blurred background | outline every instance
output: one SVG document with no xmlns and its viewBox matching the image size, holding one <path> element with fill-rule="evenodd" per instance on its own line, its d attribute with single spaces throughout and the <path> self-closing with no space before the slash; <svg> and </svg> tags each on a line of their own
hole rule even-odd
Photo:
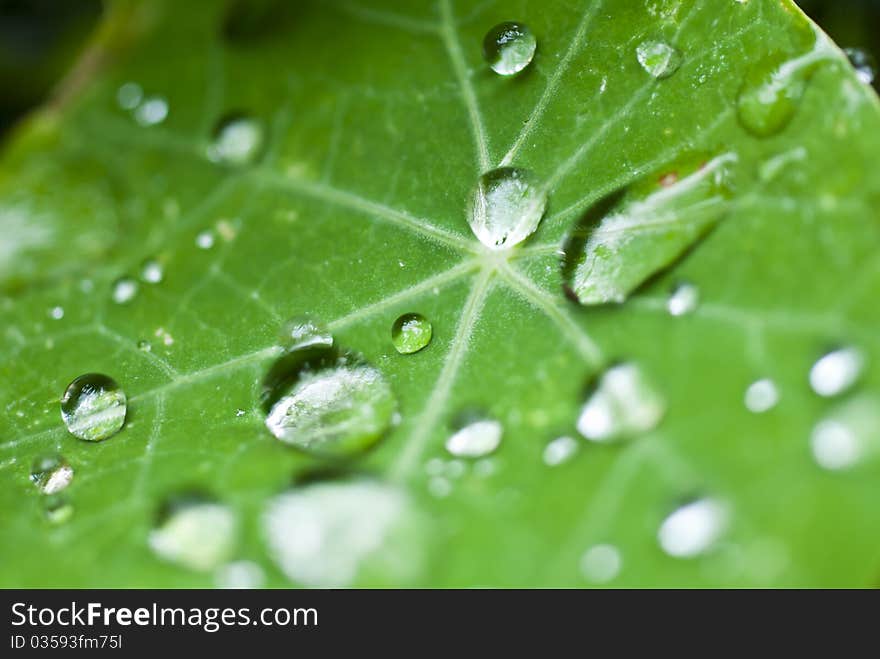
<svg viewBox="0 0 880 659">
<path fill-rule="evenodd" d="M 67 69 L 99 21 L 103 4 L 100 0 L 0 0 L 0 137 L 7 132 L 17 119 L 44 100 Z M 851 59 L 864 78 L 877 87 L 875 53 L 880 52 L 880 0 L 798 0 L 798 4 L 843 48 L 848 50 Z"/>
</svg>

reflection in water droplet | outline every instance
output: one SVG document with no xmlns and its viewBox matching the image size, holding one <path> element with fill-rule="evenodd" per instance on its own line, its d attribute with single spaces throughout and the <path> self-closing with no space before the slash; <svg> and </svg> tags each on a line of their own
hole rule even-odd
<svg viewBox="0 0 880 659">
<path fill-rule="evenodd" d="M 457 457 L 470 458 L 477 458 L 485 456 L 495 451 L 501 443 L 503 429 L 500 422 L 490 419 L 478 419 L 469 422 L 448 438 L 445 445 L 448 452 Z"/>
<path fill-rule="evenodd" d="M 579 445 L 576 439 L 569 436 L 562 436 L 555 439 L 546 445 L 543 454 L 543 460 L 546 465 L 551 466 L 556 466 L 564 463 L 571 459 L 577 451 Z"/>
<path fill-rule="evenodd" d="M 520 23 L 512 22 L 505 22 L 497 25 L 488 31 L 483 40 L 483 57 L 495 73 L 506 76 L 518 73 L 529 65 L 535 54 L 537 43 L 536 39 L 527 26 Z"/>
<path fill-rule="evenodd" d="M 538 185 L 530 171 L 509 167 L 502 167 L 483 174 L 479 179 L 469 219 L 470 226 L 478 239 L 485 245 L 493 249 L 505 249 L 516 245 L 523 241 L 535 231 L 545 211 L 547 201 L 546 192 Z"/>
<path fill-rule="evenodd" d="M 116 97 L 119 107 L 125 110 L 132 110 L 139 105 L 143 97 L 143 90 L 137 83 L 131 82 L 127 82 L 119 87 Z"/>
<path fill-rule="evenodd" d="M 676 72 L 682 63 L 682 55 L 678 50 L 666 43 L 658 41 L 647 41 L 640 44 L 636 50 L 637 59 L 645 71 L 655 78 L 660 79 L 667 78 Z"/>
<path fill-rule="evenodd" d="M 207 151 L 207 156 L 211 161 L 236 166 L 249 164 L 255 161 L 260 154 L 264 140 L 264 130 L 262 124 L 254 118 L 242 115 L 233 115 L 225 118 L 220 122 L 215 130 L 213 141 Z"/>
<path fill-rule="evenodd" d="M 284 574 L 298 584 L 316 587 L 338 587 L 360 584 L 398 585 L 413 578 L 421 566 L 421 530 L 410 504 L 403 492 L 389 485 L 363 479 L 311 483 L 280 495 L 270 501 L 263 518 L 263 527 L 273 559 Z"/>
<path fill-rule="evenodd" d="M 63 394 L 61 401 L 61 412 L 62 418 L 71 434 L 81 439 L 89 441 L 102 441 L 117 433 L 124 425 L 127 407 L 125 394 L 113 379 L 105 375 L 90 373 L 78 377 L 72 381 Z"/>
<path fill-rule="evenodd" d="M 700 499 L 682 506 L 670 514 L 663 522 L 658 533 L 658 540 L 661 547 L 668 555 L 679 558 L 691 558 L 712 550 L 728 526 L 728 510 L 724 504 L 714 499 Z"/>
<path fill-rule="evenodd" d="M 690 313 L 695 310 L 699 302 L 699 289 L 694 284 L 687 282 L 681 282 L 675 286 L 671 292 L 667 302 L 667 310 L 673 316 L 681 316 Z"/>
<path fill-rule="evenodd" d="M 122 277 L 114 283 L 112 291 L 112 298 L 115 303 L 120 304 L 124 304 L 129 302 L 136 296 L 138 289 L 138 285 L 136 281 L 129 277 Z"/>
<path fill-rule="evenodd" d="M 877 66 L 876 60 L 872 54 L 862 49 L 856 48 L 843 49 L 854 69 L 859 80 L 869 86 L 874 80 L 876 74 Z"/>
<path fill-rule="evenodd" d="M 811 436 L 811 450 L 816 463 L 822 468 L 835 471 L 853 468 L 867 458 L 880 454 L 880 401 L 871 396 L 861 395 L 836 405 L 829 413 L 814 426 Z"/>
<path fill-rule="evenodd" d="M 394 323 L 391 330 L 392 342 L 396 350 L 402 354 L 411 354 L 419 351 L 426 347 L 431 341 L 433 329 L 431 324 L 423 315 L 416 313 L 407 313 L 398 317 Z"/>
<path fill-rule="evenodd" d="M 159 97 L 152 97 L 144 100 L 142 104 L 137 107 L 134 112 L 134 116 L 137 123 L 143 126 L 152 126 L 162 123 L 168 115 L 169 110 L 167 101 L 163 98 Z"/>
<path fill-rule="evenodd" d="M 33 463 L 30 474 L 30 479 L 43 494 L 52 495 L 64 489 L 72 482 L 74 471 L 63 457 L 57 454 L 38 457 Z"/>
<path fill-rule="evenodd" d="M 850 389 L 858 380 L 862 373 L 865 360 L 863 353 L 857 349 L 850 347 L 844 347 L 827 353 L 814 363 L 810 371 L 809 380 L 812 388 L 819 396 L 828 397 L 840 395 Z"/>
<path fill-rule="evenodd" d="M 237 525 L 234 513 L 228 506 L 199 496 L 173 499 L 166 503 L 161 511 L 156 525 L 149 535 L 148 542 L 150 549 L 160 558 L 180 566 L 199 571 L 211 571 L 228 561 L 235 548 Z"/>
<path fill-rule="evenodd" d="M 251 561 L 241 560 L 223 565 L 218 569 L 215 580 L 216 586 L 223 589 L 257 589 L 262 587 L 265 583 L 265 575 L 263 570 L 258 564 Z"/>
<path fill-rule="evenodd" d="M 776 406 L 779 400 L 779 393 L 776 385 L 772 380 L 764 378 L 753 382 L 746 390 L 744 398 L 744 402 L 747 409 L 754 413 L 764 413 Z"/>
<path fill-rule="evenodd" d="M 600 544 L 589 548 L 582 556 L 580 562 L 580 568 L 584 578 L 593 583 L 602 584 L 610 582 L 617 577 L 622 566 L 622 559 L 619 551 L 615 546 L 608 544 Z"/>
<path fill-rule="evenodd" d="M 659 424 L 666 410 L 665 400 L 654 387 L 639 367 L 631 363 L 623 363 L 611 367 L 602 374 L 581 411 L 577 423 L 577 429 L 587 439 L 600 442 L 617 440 L 631 437 L 651 430 Z"/>
<path fill-rule="evenodd" d="M 334 342 L 332 334 L 324 327 L 308 316 L 302 315 L 291 319 L 284 324 L 281 331 L 281 347 L 289 353 L 306 350 L 327 350 L 333 348 Z"/>
<path fill-rule="evenodd" d="M 59 525 L 65 523 L 71 519 L 73 515 L 74 509 L 72 505 L 65 495 L 61 494 L 49 495 L 44 502 L 44 514 L 48 522 L 54 525 Z"/>
<path fill-rule="evenodd" d="M 141 270 L 141 278 L 144 282 L 151 283 L 158 283 L 162 281 L 164 274 L 161 263 L 154 259 L 149 259 L 143 263 Z"/>
<path fill-rule="evenodd" d="M 207 250 L 213 248 L 215 241 L 215 237 L 213 232 L 209 230 L 205 230 L 196 235 L 196 245 L 201 249 Z"/>
</svg>

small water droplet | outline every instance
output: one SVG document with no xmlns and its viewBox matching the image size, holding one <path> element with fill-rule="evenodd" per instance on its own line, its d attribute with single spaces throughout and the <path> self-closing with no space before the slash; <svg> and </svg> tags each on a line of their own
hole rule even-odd
<svg viewBox="0 0 880 659">
<path fill-rule="evenodd" d="M 495 73 L 505 76 L 513 75 L 525 69 L 531 62 L 535 54 L 537 43 L 536 39 L 528 27 L 520 23 L 514 22 L 503 22 L 490 29 L 485 36 L 483 42 L 483 57 Z"/>
<path fill-rule="evenodd" d="M 151 283 L 157 283 L 161 282 L 164 276 L 163 268 L 160 262 L 154 259 L 149 259 L 142 264 L 141 273 L 141 278 L 144 282 Z"/>
<path fill-rule="evenodd" d="M 688 282 L 679 282 L 672 290 L 667 301 L 667 309 L 670 315 L 678 317 L 691 313 L 696 309 L 699 303 L 699 290 L 697 286 Z"/>
<path fill-rule="evenodd" d="M 814 426 L 810 439 L 812 454 L 817 464 L 822 468 L 833 471 L 847 470 L 856 466 L 868 456 L 880 454 L 880 405 L 874 397 L 862 395 L 838 404 Z"/>
<path fill-rule="evenodd" d="M 56 494 L 48 496 L 44 502 L 44 514 L 47 520 L 50 524 L 57 525 L 64 524 L 72 518 L 74 512 L 74 508 L 66 496 L 62 494 Z"/>
<path fill-rule="evenodd" d="M 846 48 L 844 51 L 854 69 L 859 80 L 864 84 L 869 85 L 873 82 L 876 75 L 877 65 L 876 60 L 872 54 L 865 50 L 858 48 Z"/>
<path fill-rule="evenodd" d="M 637 59 L 644 70 L 653 77 L 659 79 L 667 78 L 676 72 L 682 63 L 682 53 L 665 42 L 657 41 L 644 41 L 636 49 Z"/>
<path fill-rule="evenodd" d="M 392 326 L 391 334 L 394 347 L 401 354 L 411 354 L 419 351 L 426 347 L 431 341 L 433 329 L 431 324 L 423 315 L 416 313 L 407 313 L 398 317 Z"/>
<path fill-rule="evenodd" d="M 217 588 L 228 589 L 257 589 L 262 587 L 265 583 L 265 575 L 263 569 L 255 562 L 244 560 L 240 560 L 221 566 L 217 572 L 215 581 Z"/>
<path fill-rule="evenodd" d="M 313 319 L 307 316 L 297 316 L 286 322 L 281 331 L 281 347 L 288 353 L 314 349 L 325 350 L 333 348 L 334 344 L 334 339 L 331 333 Z"/>
<path fill-rule="evenodd" d="M 235 514 L 228 506 L 200 495 L 188 495 L 170 499 L 164 504 L 158 516 L 156 525 L 150 533 L 148 539 L 149 548 L 161 559 L 197 571 L 208 571 L 213 570 L 228 561 L 235 548 L 237 528 Z"/>
<path fill-rule="evenodd" d="M 207 150 L 208 157 L 211 161 L 234 166 L 239 166 L 249 164 L 255 161 L 261 152 L 264 140 L 264 128 L 260 121 L 245 115 L 231 115 L 220 121 L 215 130 L 212 143 Z"/>
<path fill-rule="evenodd" d="M 746 390 L 744 398 L 744 402 L 747 409 L 752 412 L 758 414 L 766 412 L 770 410 L 776 406 L 779 400 L 779 392 L 775 383 L 771 379 L 764 378 L 753 382 Z"/>
<path fill-rule="evenodd" d="M 458 430 L 447 439 L 445 446 L 448 452 L 457 457 L 470 458 L 477 458 L 485 456 L 495 451 L 501 443 L 503 428 L 498 420 L 483 418 L 476 418 L 472 415 L 468 414 Z"/>
<path fill-rule="evenodd" d="M 61 455 L 54 454 L 39 457 L 33 462 L 30 474 L 30 479 L 43 494 L 51 495 L 59 492 L 67 487 L 72 481 L 74 474 L 73 469 Z"/>
<path fill-rule="evenodd" d="M 839 395 L 851 389 L 861 376 L 865 362 L 865 357 L 860 350 L 850 347 L 844 347 L 829 352 L 816 361 L 810 370 L 809 377 L 810 384 L 815 393 L 824 397 L 831 397 Z"/>
<path fill-rule="evenodd" d="M 138 289 L 138 283 L 133 279 L 129 277 L 122 277 L 114 283 L 112 291 L 112 298 L 115 303 L 120 304 L 125 304 L 131 301 L 137 293 Z"/>
<path fill-rule="evenodd" d="M 212 248 L 215 243 L 215 238 L 214 233 L 210 230 L 205 230 L 196 235 L 196 244 L 200 249 L 207 250 Z"/>
<path fill-rule="evenodd" d="M 599 584 L 608 583 L 617 577 L 622 566 L 622 559 L 619 551 L 615 546 L 608 544 L 599 544 L 588 549 L 581 558 L 580 563 L 581 572 L 588 581 Z"/>
<path fill-rule="evenodd" d="M 139 340 L 137 343 L 137 347 L 140 351 L 147 352 L 152 352 L 152 345 L 149 341 L 145 340 Z"/>
<path fill-rule="evenodd" d="M 161 97 L 151 97 L 144 100 L 134 111 L 134 116 L 137 123 L 143 126 L 153 126 L 162 123 L 168 115 L 169 108 L 166 100 Z"/>
<path fill-rule="evenodd" d="M 119 107 L 125 110 L 133 110 L 140 104 L 143 97 L 143 90 L 139 84 L 132 82 L 127 82 L 120 86 L 117 91 L 116 97 Z"/>
<path fill-rule="evenodd" d="M 521 243 L 535 231 L 546 209 L 547 197 L 543 188 L 537 184 L 530 171 L 509 167 L 502 167 L 483 174 L 479 179 L 469 219 L 470 225 L 477 238 L 485 245 L 493 249 L 505 249 Z"/>
<path fill-rule="evenodd" d="M 59 306 L 51 307 L 49 315 L 52 319 L 59 320 L 63 318 L 65 313 L 63 307 Z"/>
<path fill-rule="evenodd" d="M 402 491 L 392 486 L 364 479 L 311 483 L 277 496 L 269 502 L 263 520 L 263 527 L 273 559 L 284 574 L 293 581 L 306 586 L 329 587 L 349 586 L 357 582 L 374 582 L 397 585 L 414 577 L 421 567 L 420 526 L 408 500 Z"/>
<path fill-rule="evenodd" d="M 728 510 L 726 505 L 716 500 L 707 498 L 690 502 L 673 511 L 663 522 L 658 533 L 658 541 L 664 552 L 676 558 L 692 558 L 712 550 L 728 526 Z"/>
<path fill-rule="evenodd" d="M 92 373 L 79 376 L 73 380 L 64 392 L 61 401 L 61 416 L 70 433 L 81 439 L 89 441 L 102 441 L 116 434 L 124 425 L 127 408 L 126 396 L 113 379 L 105 375 Z"/>
<path fill-rule="evenodd" d="M 575 454 L 579 446 L 578 441 L 569 436 L 562 436 L 555 439 L 546 445 L 543 454 L 543 460 L 546 465 L 551 466 L 556 466 L 564 463 L 571 459 Z"/>
<path fill-rule="evenodd" d="M 666 410 L 666 402 L 639 367 L 632 363 L 622 363 L 609 368 L 601 375 L 588 399 L 581 410 L 577 423 L 577 429 L 587 439 L 598 442 L 611 441 L 627 438 L 652 430 L 659 424 Z"/>
</svg>

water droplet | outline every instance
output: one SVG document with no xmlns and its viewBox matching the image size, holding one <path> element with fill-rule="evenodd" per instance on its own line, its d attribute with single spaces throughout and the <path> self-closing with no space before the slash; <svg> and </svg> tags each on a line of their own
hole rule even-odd
<svg viewBox="0 0 880 659">
<path fill-rule="evenodd" d="M 484 58 L 494 72 L 500 75 L 509 76 L 520 72 L 530 64 L 535 54 L 537 43 L 536 39 L 527 26 L 520 23 L 512 22 L 505 22 L 497 25 L 488 31 L 484 38 L 483 45 L 483 52 Z"/>
<path fill-rule="evenodd" d="M 518 244 L 523 241 L 535 231 L 545 211 L 547 201 L 546 192 L 535 181 L 530 171 L 509 167 L 502 167 L 483 174 L 479 179 L 469 220 L 471 228 L 478 239 L 485 245 L 493 249 L 505 249 Z"/>
<path fill-rule="evenodd" d="M 228 561 L 235 548 L 237 525 L 234 513 L 228 506 L 201 496 L 186 496 L 170 499 L 160 511 L 156 525 L 149 535 L 148 542 L 150 549 L 161 559 L 196 571 L 211 571 Z"/>
<path fill-rule="evenodd" d="M 144 282 L 151 283 L 158 283 L 162 281 L 164 274 L 162 266 L 160 262 L 154 259 L 149 259 L 143 263 L 141 270 L 141 278 Z"/>
<path fill-rule="evenodd" d="M 659 424 L 666 410 L 666 403 L 639 367 L 631 363 L 623 363 L 611 367 L 602 374 L 581 411 L 577 423 L 577 429 L 587 439 L 598 442 L 611 441 L 627 438 L 652 430 Z"/>
<path fill-rule="evenodd" d="M 63 457 L 57 454 L 38 457 L 33 463 L 30 474 L 30 479 L 43 494 L 51 495 L 59 492 L 67 487 L 73 479 L 74 473 L 72 468 Z"/>
<path fill-rule="evenodd" d="M 59 306 L 55 306 L 50 309 L 50 314 L 49 314 L 52 319 L 59 320 L 63 318 L 65 313 L 63 307 Z"/>
<path fill-rule="evenodd" d="M 708 552 L 713 548 L 727 528 L 728 520 L 728 510 L 726 505 L 714 499 L 700 499 L 683 505 L 670 514 L 663 522 L 658 533 L 658 540 L 661 547 L 668 555 L 678 558 L 692 558 Z"/>
<path fill-rule="evenodd" d="M 546 445 L 543 454 L 543 460 L 546 465 L 551 466 L 556 466 L 568 461 L 575 455 L 579 446 L 578 442 L 574 438 L 567 436 L 562 436 L 555 439 Z"/>
<path fill-rule="evenodd" d="M 681 282 L 674 287 L 671 292 L 667 302 L 667 309 L 670 315 L 678 317 L 693 312 L 699 304 L 699 288 L 690 282 Z"/>
<path fill-rule="evenodd" d="M 421 562 L 419 525 L 408 500 L 402 491 L 388 485 L 364 479 L 353 479 L 341 481 L 316 482 L 289 491 L 270 500 L 263 519 L 263 526 L 271 553 L 278 566 L 289 579 L 303 585 L 317 587 L 340 587 L 360 583 L 399 584 L 414 577 L 418 572 Z"/>
<path fill-rule="evenodd" d="M 78 377 L 72 381 L 63 394 L 61 401 L 61 416 L 70 433 L 81 439 L 89 441 L 102 441 L 116 434 L 124 425 L 127 408 L 126 396 L 113 379 L 105 375 L 90 373 Z"/>
<path fill-rule="evenodd" d="M 619 551 L 615 546 L 608 544 L 599 544 L 588 549 L 580 559 L 580 568 L 583 575 L 587 580 L 593 583 L 602 584 L 610 582 L 619 574 L 622 564 L 622 559 Z"/>
<path fill-rule="evenodd" d="M 215 581 L 218 588 L 229 589 L 254 589 L 261 588 L 265 582 L 265 575 L 263 570 L 258 564 L 251 561 L 241 560 L 223 565 L 217 572 Z"/>
<path fill-rule="evenodd" d="M 766 412 L 770 410 L 776 406 L 779 400 L 779 393 L 776 385 L 772 380 L 764 378 L 753 382 L 746 390 L 744 398 L 744 402 L 747 409 L 752 412 L 758 414 Z"/>
<path fill-rule="evenodd" d="M 281 333 L 281 346 L 288 353 L 312 349 L 325 350 L 333 348 L 334 344 L 334 338 L 330 332 L 308 316 L 296 316 L 288 321 L 283 327 Z"/>
<path fill-rule="evenodd" d="M 139 340 L 137 343 L 137 348 L 144 352 L 152 352 L 152 346 L 150 342 L 146 340 Z"/>
<path fill-rule="evenodd" d="M 436 476 L 430 479 L 428 483 L 428 490 L 430 494 L 436 498 L 444 498 L 450 495 L 452 491 L 452 484 L 446 477 Z"/>
<path fill-rule="evenodd" d="M 125 304 L 131 301 L 137 293 L 138 289 L 138 283 L 133 279 L 129 277 L 122 277 L 114 283 L 112 291 L 112 298 L 115 303 L 120 304 Z"/>
<path fill-rule="evenodd" d="M 66 496 L 62 494 L 55 494 L 47 497 L 44 503 L 44 514 L 48 522 L 54 525 L 59 525 L 65 523 L 73 517 L 74 508 Z"/>
<path fill-rule="evenodd" d="M 855 467 L 868 456 L 880 454 L 880 405 L 874 397 L 862 395 L 838 404 L 814 426 L 810 440 L 813 457 L 820 467 L 833 471 L 845 470 Z"/>
<path fill-rule="evenodd" d="M 431 324 L 423 315 L 416 313 L 407 313 L 398 317 L 394 323 L 391 330 L 392 342 L 397 351 L 402 354 L 410 354 L 420 351 L 430 343 L 433 329 Z"/>
<path fill-rule="evenodd" d="M 857 48 L 848 48 L 843 50 L 855 70 L 857 78 L 864 84 L 869 85 L 873 82 L 876 75 L 877 65 L 876 61 L 873 55 L 867 51 Z"/>
<path fill-rule="evenodd" d="M 680 51 L 666 43 L 659 41 L 644 41 L 636 49 L 637 59 L 645 71 L 655 78 L 660 79 L 667 78 L 676 72 L 682 63 L 682 55 Z"/>
<path fill-rule="evenodd" d="M 445 446 L 448 452 L 457 457 L 470 458 L 477 458 L 485 456 L 495 451 L 501 443 L 503 428 L 499 421 L 490 419 L 475 419 L 470 420 L 447 439 Z"/>
<path fill-rule="evenodd" d="M 133 110 L 140 104 L 143 97 L 143 90 L 139 84 L 132 82 L 127 82 L 119 87 L 117 91 L 116 97 L 119 107 L 125 110 Z"/>
<path fill-rule="evenodd" d="M 205 230 L 196 235 L 196 245 L 201 249 L 207 250 L 212 248 L 215 243 L 215 237 L 213 232 L 209 230 Z"/>
<path fill-rule="evenodd" d="M 159 97 L 151 97 L 144 100 L 142 104 L 137 107 L 134 112 L 134 116 L 137 123 L 143 126 L 153 126 L 161 123 L 166 119 L 169 110 L 167 101 L 163 98 Z"/>
<path fill-rule="evenodd" d="M 264 140 L 264 129 L 262 124 L 255 119 L 244 115 L 233 115 L 222 119 L 215 130 L 212 144 L 208 148 L 207 153 L 209 160 L 235 166 L 247 165 L 255 161 L 261 152 Z"/>
<path fill-rule="evenodd" d="M 858 380 L 862 373 L 865 361 L 863 352 L 851 347 L 844 347 L 829 352 L 816 361 L 810 370 L 809 379 L 812 389 L 819 395 L 825 397 L 831 397 L 839 395 L 849 390 Z"/>
</svg>

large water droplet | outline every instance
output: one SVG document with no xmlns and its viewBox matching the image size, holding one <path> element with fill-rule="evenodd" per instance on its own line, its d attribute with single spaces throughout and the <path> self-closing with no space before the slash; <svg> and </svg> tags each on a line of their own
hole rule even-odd
<svg viewBox="0 0 880 659">
<path fill-rule="evenodd" d="M 398 317 L 394 323 L 391 330 L 392 342 L 396 350 L 402 354 L 411 354 L 419 351 L 426 347 L 431 341 L 433 329 L 431 324 L 423 315 L 416 313 L 407 313 Z"/>
<path fill-rule="evenodd" d="M 536 39 L 527 26 L 520 23 L 514 22 L 505 22 L 497 25 L 488 31 L 484 38 L 483 45 L 483 56 L 493 71 L 500 75 L 512 75 L 518 73 L 528 66 L 534 56 L 537 44 Z"/>
<path fill-rule="evenodd" d="M 810 440 L 813 457 L 820 467 L 833 471 L 846 470 L 854 467 L 870 456 L 880 455 L 880 403 L 874 397 L 863 395 L 839 404 L 814 426 Z"/>
<path fill-rule="evenodd" d="M 199 496 L 188 496 L 169 500 L 160 512 L 156 526 L 149 534 L 148 543 L 153 552 L 162 559 L 193 570 L 204 571 L 213 570 L 228 561 L 235 548 L 237 527 L 235 515 L 229 507 L 218 502 Z"/>
<path fill-rule="evenodd" d="M 849 390 L 858 380 L 862 373 L 866 359 L 860 350 L 850 347 L 844 347 L 829 352 L 816 361 L 810 370 L 809 379 L 812 389 L 821 396 L 830 397 L 839 395 Z"/>
<path fill-rule="evenodd" d="M 364 479 L 311 483 L 282 494 L 270 501 L 263 519 L 263 526 L 271 553 L 278 566 L 289 579 L 302 585 L 318 587 L 350 586 L 356 582 L 398 585 L 416 576 L 421 563 L 420 540 L 420 526 L 403 492 L 388 485 Z"/>
<path fill-rule="evenodd" d="M 667 78 L 676 72 L 682 63 L 682 55 L 677 49 L 664 42 L 658 41 L 644 41 L 636 49 L 637 59 L 645 71 L 655 78 L 660 79 Z"/>
<path fill-rule="evenodd" d="M 753 382 L 746 390 L 744 397 L 744 403 L 747 409 L 752 412 L 758 414 L 766 412 L 775 407 L 779 400 L 779 392 L 775 383 L 771 379 L 764 378 Z"/>
<path fill-rule="evenodd" d="M 53 454 L 39 457 L 33 462 L 30 474 L 30 479 L 43 494 L 51 495 L 59 492 L 67 487 L 72 481 L 75 472 L 63 457 L 57 454 Z"/>
<path fill-rule="evenodd" d="M 491 419 L 479 418 L 470 419 L 448 438 L 445 445 L 448 452 L 457 457 L 476 458 L 485 456 L 495 451 L 501 443 L 503 428 L 499 421 Z"/>
<path fill-rule="evenodd" d="M 112 291 L 112 298 L 115 303 L 120 304 L 125 304 L 131 301 L 137 293 L 138 289 L 138 282 L 129 277 L 121 277 L 114 283 Z"/>
<path fill-rule="evenodd" d="M 207 153 L 209 160 L 235 166 L 249 164 L 255 161 L 261 152 L 264 140 L 264 129 L 262 124 L 254 118 L 243 115 L 233 115 L 223 119 L 216 127 L 212 144 L 208 148 Z"/>
<path fill-rule="evenodd" d="M 706 553 L 714 547 L 726 529 L 728 522 L 728 510 L 726 505 L 714 499 L 699 499 L 678 508 L 663 521 L 658 533 L 658 540 L 662 550 L 671 556 L 679 558 L 690 558 Z"/>
<path fill-rule="evenodd" d="M 548 443 L 543 452 L 543 460 L 546 465 L 551 466 L 557 466 L 566 462 L 574 456 L 579 446 L 578 441 L 569 436 L 561 436 Z"/>
<path fill-rule="evenodd" d="M 608 544 L 600 544 L 589 548 L 582 556 L 580 562 L 581 571 L 585 579 L 593 583 L 602 584 L 610 582 L 619 574 L 622 564 L 622 559 L 619 551 L 615 546 Z"/>
<path fill-rule="evenodd" d="M 876 60 L 872 54 L 865 50 L 857 48 L 846 48 L 844 51 L 854 69 L 859 80 L 863 83 L 869 85 L 873 82 L 876 75 L 877 65 Z"/>
<path fill-rule="evenodd" d="M 509 167 L 502 167 L 483 174 L 479 179 L 477 189 L 474 194 L 473 204 L 469 218 L 470 225 L 477 238 L 485 245 L 493 249 L 504 249 L 519 244 L 535 231 L 545 211 L 547 201 L 546 192 L 535 181 L 530 171 Z"/>
<path fill-rule="evenodd" d="M 665 400 L 654 387 L 639 367 L 631 363 L 622 363 L 611 367 L 602 374 L 581 411 L 577 423 L 577 429 L 587 439 L 598 442 L 613 441 L 631 437 L 654 429 L 660 422 L 666 410 Z"/>
<path fill-rule="evenodd" d="M 690 313 L 695 310 L 699 303 L 699 289 L 694 284 L 687 282 L 681 282 L 674 287 L 669 296 L 667 303 L 667 309 L 672 316 L 681 316 Z"/>
<path fill-rule="evenodd" d="M 124 425 L 127 408 L 126 395 L 112 378 L 102 374 L 90 373 L 78 377 L 72 381 L 63 394 L 61 401 L 61 416 L 70 433 L 81 439 L 89 441 L 102 441 L 117 433 Z"/>
</svg>

